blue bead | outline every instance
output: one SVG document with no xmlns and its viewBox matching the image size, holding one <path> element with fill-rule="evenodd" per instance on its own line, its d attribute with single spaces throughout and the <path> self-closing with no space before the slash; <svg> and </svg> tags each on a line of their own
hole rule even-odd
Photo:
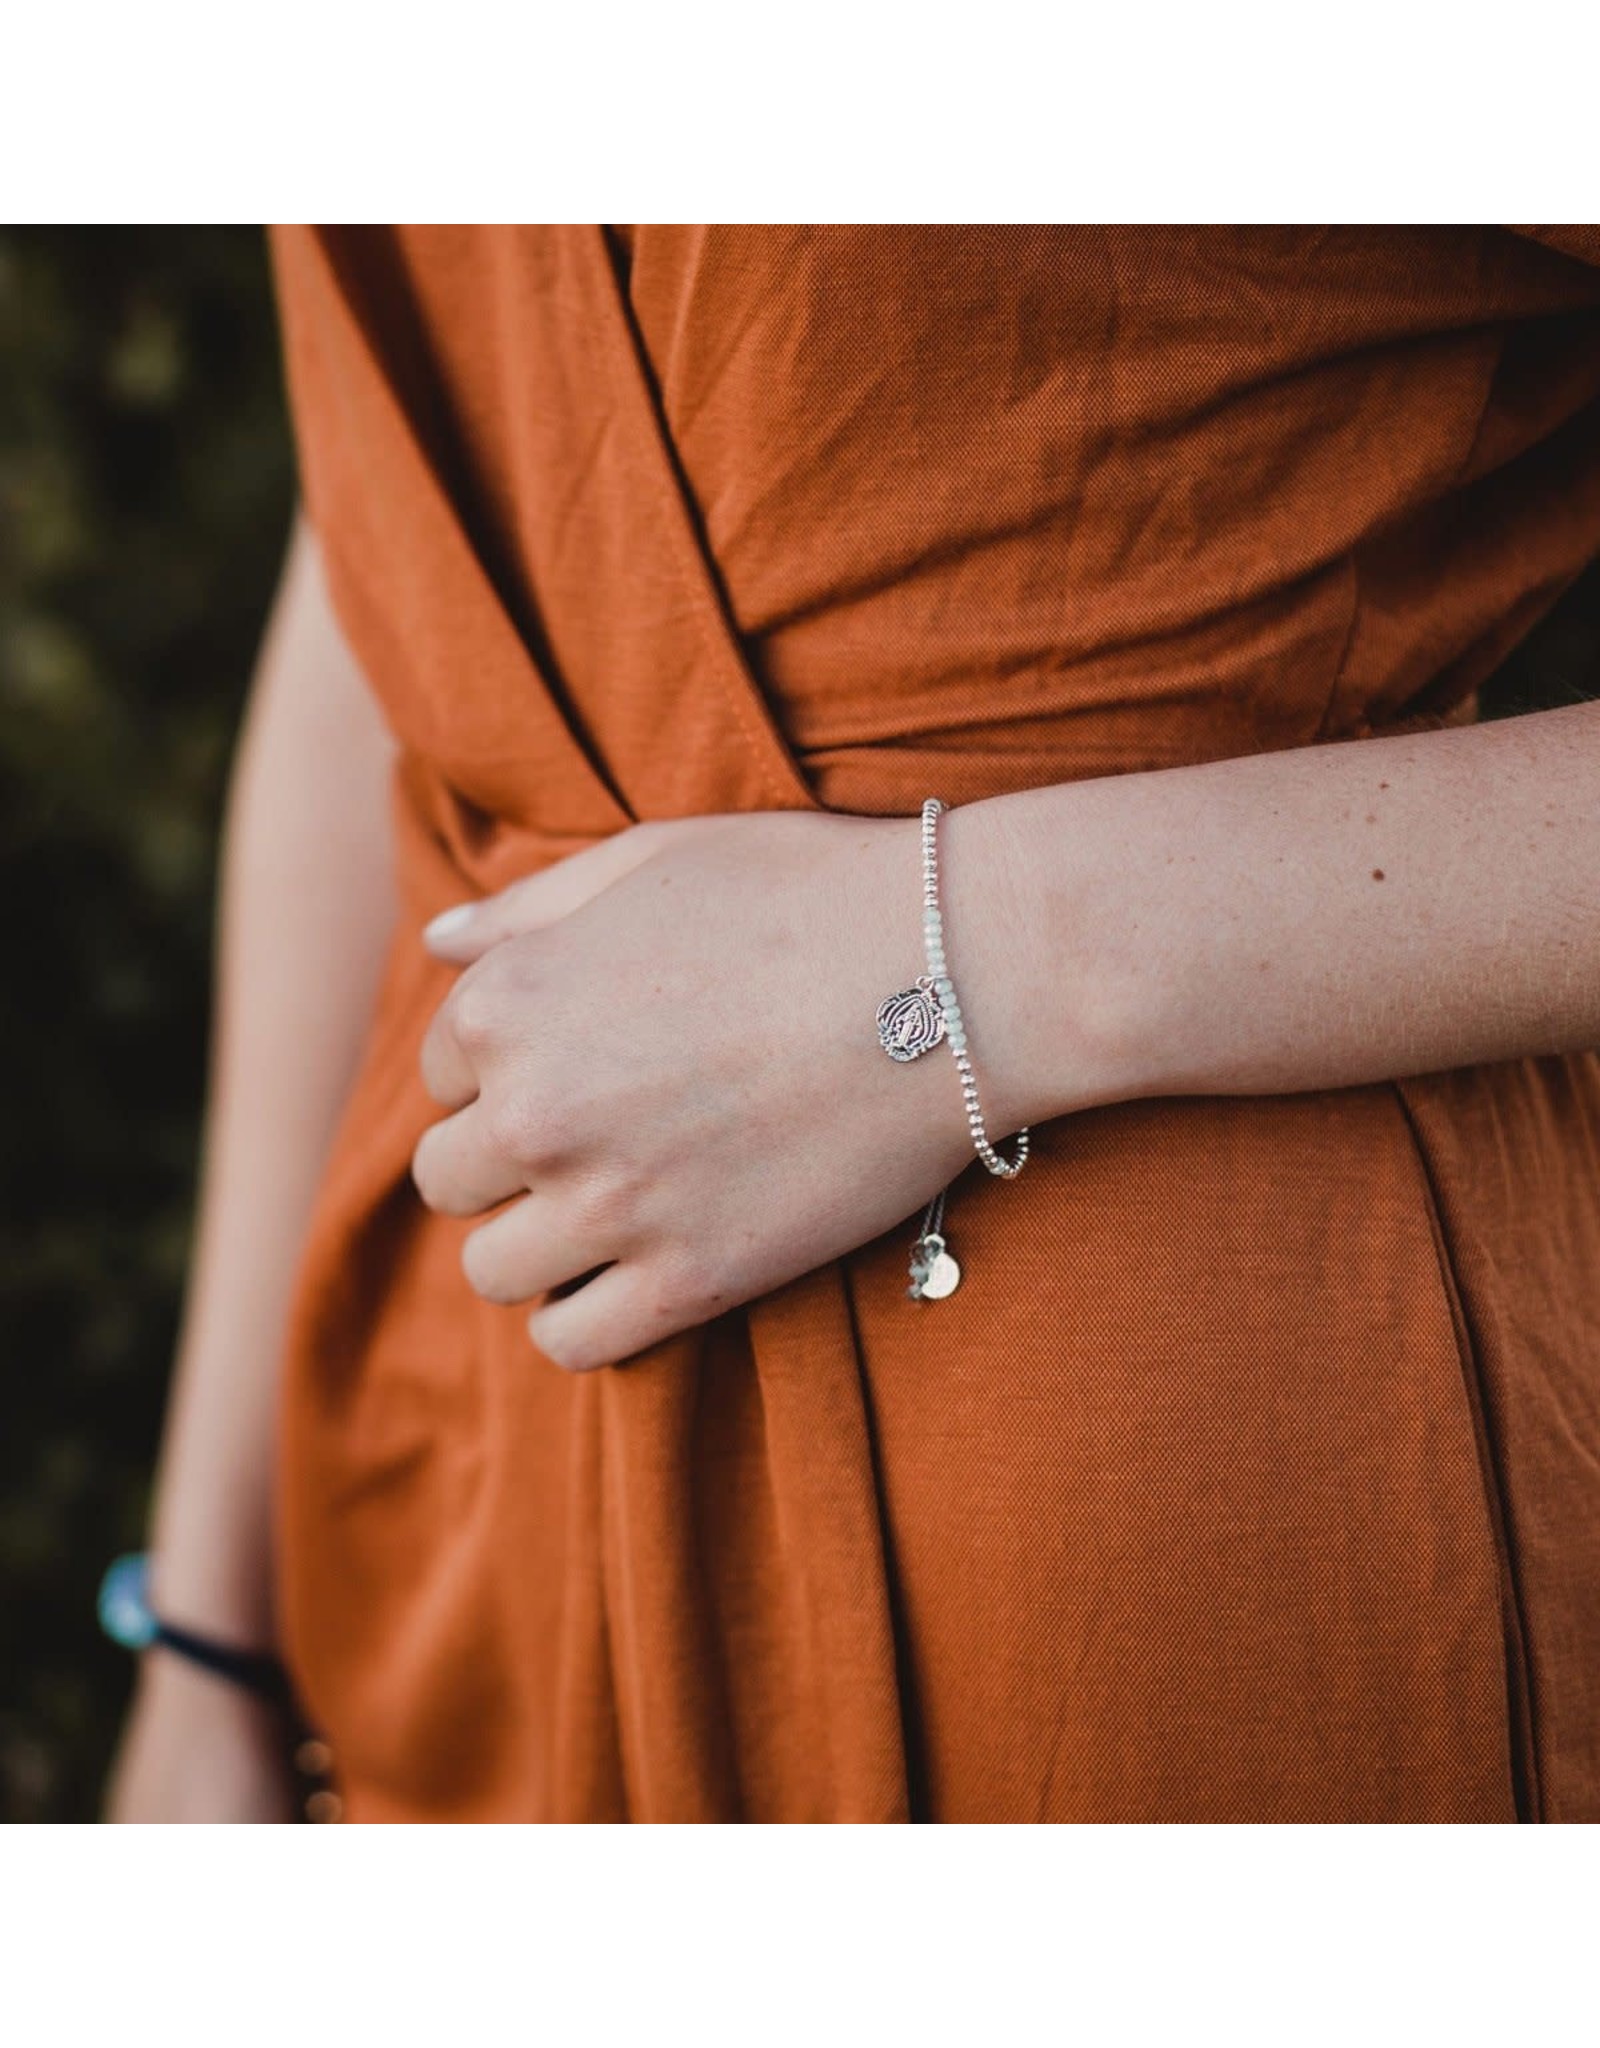
<svg viewBox="0 0 1600 2048">
<path fill-rule="evenodd" d="M 157 1624 L 148 1599 L 148 1556 L 144 1553 L 133 1553 L 118 1558 L 108 1568 L 101 1582 L 97 1603 L 98 1619 L 107 1636 L 127 1649 L 137 1651 L 145 1649 L 155 1640 Z"/>
</svg>

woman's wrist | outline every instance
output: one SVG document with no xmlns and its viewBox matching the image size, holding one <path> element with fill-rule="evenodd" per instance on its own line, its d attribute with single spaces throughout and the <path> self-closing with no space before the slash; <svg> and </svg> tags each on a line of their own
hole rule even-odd
<svg viewBox="0 0 1600 2048">
<path fill-rule="evenodd" d="M 138 1658 L 137 1696 L 153 1705 L 194 1706 L 201 1711 L 225 1706 L 265 1728 L 281 1729 L 285 1723 L 286 1704 L 235 1682 L 158 1642 L 147 1647 Z"/>
<path fill-rule="evenodd" d="M 946 819 L 947 930 L 951 964 L 971 1031 L 973 1056 L 991 1130 L 995 1134 L 1152 1091 L 1155 1066 L 1138 1012 L 1126 920 L 1126 876 L 1110 856 L 1112 815 L 1102 784 L 1084 782 L 986 799 L 958 807 Z"/>
<path fill-rule="evenodd" d="M 237 1644 L 240 1648 L 267 1653 L 276 1651 L 276 1628 L 270 1576 L 261 1553 L 262 1544 L 240 1532 L 219 1532 L 215 1543 L 202 1547 L 188 1540 L 178 1543 L 160 1532 L 150 1555 L 150 1596 L 155 1609 L 173 1625 Z"/>
</svg>

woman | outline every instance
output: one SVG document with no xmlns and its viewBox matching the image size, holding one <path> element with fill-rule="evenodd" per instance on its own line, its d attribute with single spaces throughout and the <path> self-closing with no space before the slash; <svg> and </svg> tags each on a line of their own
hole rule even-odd
<svg viewBox="0 0 1600 2048">
<path fill-rule="evenodd" d="M 305 1710 L 328 1735 L 349 1819 L 1600 1820 L 1600 704 L 1476 724 L 1476 689 L 1600 550 L 1600 233 L 1591 229 L 640 228 L 280 229 L 273 239 L 306 501 L 242 748 L 227 842 L 218 1048 L 201 1228 L 155 1534 L 156 1606 L 191 1630 L 283 1654 Z M 247 1695 L 161 1651 L 148 1656 L 112 1798 L 127 1818 L 288 1813 L 276 1728 Z M 885 1058 L 874 1017 L 925 968 L 920 806 L 930 794 L 946 968 L 988 1138 L 1032 1130 L 1025 1172 L 982 1171 L 952 1060 Z M 908 1297 L 908 1255 L 936 1230 L 962 1276 Z"/>
</svg>

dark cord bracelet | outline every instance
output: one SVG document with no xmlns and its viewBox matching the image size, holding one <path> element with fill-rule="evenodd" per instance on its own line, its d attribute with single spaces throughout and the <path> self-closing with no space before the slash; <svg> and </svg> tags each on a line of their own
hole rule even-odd
<svg viewBox="0 0 1600 2048">
<path fill-rule="evenodd" d="M 277 1658 L 268 1653 L 248 1651 L 207 1638 L 157 1619 L 149 1647 L 163 1647 L 194 1664 L 258 1696 L 266 1702 L 287 1709 L 292 1699 L 286 1672 Z"/>
<path fill-rule="evenodd" d="M 285 1668 L 275 1655 L 231 1645 L 164 1621 L 154 1610 L 149 1599 L 149 1567 L 147 1554 L 137 1553 L 117 1559 L 107 1571 L 101 1585 L 97 1610 L 105 1633 L 125 1648 L 138 1652 L 161 1647 L 288 1712 L 294 1699 Z"/>
<path fill-rule="evenodd" d="M 98 1598 L 98 1618 L 107 1637 L 137 1654 L 160 1647 L 265 1701 L 282 1713 L 287 1760 L 300 1782 L 301 1811 L 308 1822 L 327 1822 L 342 1819 L 343 1801 L 333 1782 L 334 1756 L 326 1740 L 303 1720 L 285 1666 L 271 1653 L 245 1649 L 172 1624 L 155 1613 L 149 1598 L 149 1558 L 144 1552 L 118 1557 L 103 1575 Z"/>
</svg>

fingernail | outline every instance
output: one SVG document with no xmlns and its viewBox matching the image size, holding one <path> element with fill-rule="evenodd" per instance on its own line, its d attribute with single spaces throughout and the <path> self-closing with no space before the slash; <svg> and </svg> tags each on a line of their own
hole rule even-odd
<svg viewBox="0 0 1600 2048">
<path fill-rule="evenodd" d="M 449 908 L 434 917 L 424 928 L 422 935 L 425 943 L 431 943 L 448 938 L 459 933 L 471 920 L 477 908 L 476 903 L 466 902 Z"/>
</svg>

